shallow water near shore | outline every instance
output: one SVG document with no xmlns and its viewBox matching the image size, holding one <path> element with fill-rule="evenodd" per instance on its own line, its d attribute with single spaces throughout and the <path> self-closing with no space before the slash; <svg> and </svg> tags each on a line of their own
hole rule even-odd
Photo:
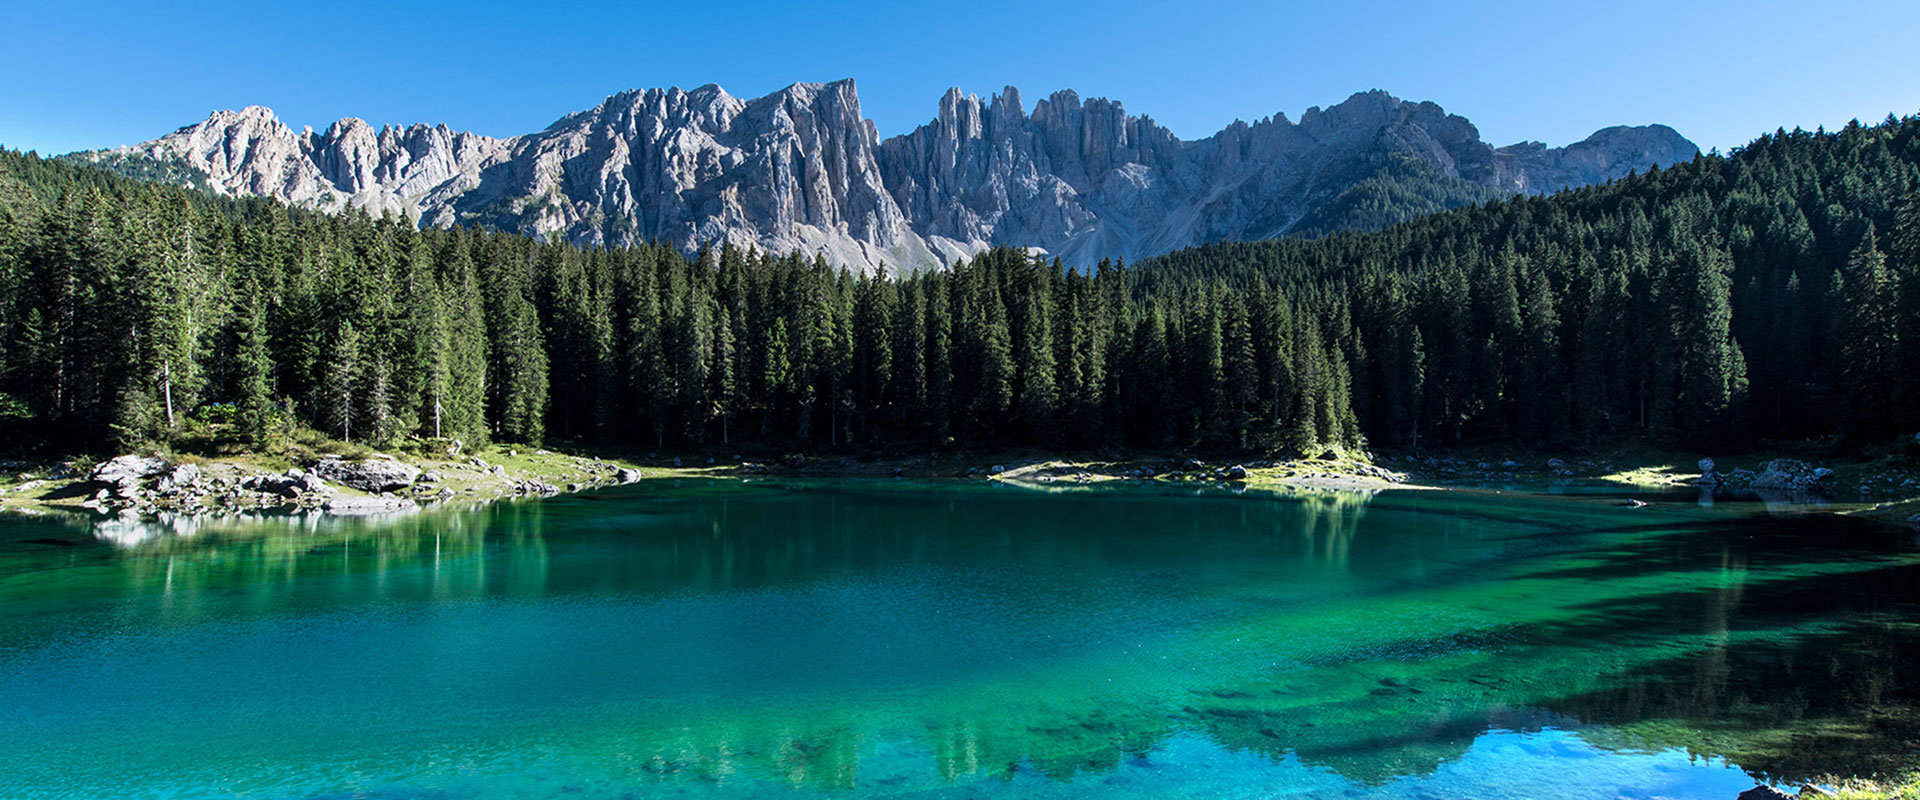
<svg viewBox="0 0 1920 800">
<path fill-rule="evenodd" d="M 144 527 L 65 516 L 0 517 L 0 797 L 25 798 L 1003 797 L 1729 798 L 1760 780 L 1900 771 L 1920 752 L 1920 547 L 1905 533 L 1775 504 L 1674 495 L 1629 509 L 1614 494 L 1470 492 L 1274 493 L 1130 485 L 1043 492 L 977 482 L 659 480 L 564 497 L 381 519 L 285 517 Z"/>
</svg>

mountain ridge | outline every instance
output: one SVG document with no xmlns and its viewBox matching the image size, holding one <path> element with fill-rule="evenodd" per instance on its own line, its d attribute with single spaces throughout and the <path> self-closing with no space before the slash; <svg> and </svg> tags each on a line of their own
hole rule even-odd
<svg viewBox="0 0 1920 800">
<path fill-rule="evenodd" d="M 374 127 L 357 117 L 295 132 L 263 105 L 223 111 L 146 143 L 73 155 L 110 164 L 142 159 L 178 162 L 206 174 L 209 187 L 222 194 L 265 196 L 330 211 L 356 207 L 403 214 L 423 225 L 475 224 L 590 245 L 666 241 L 688 249 L 719 240 L 783 253 L 798 250 L 862 268 L 923 266 L 962 257 L 995 245 L 1031 246 L 1082 266 L 1103 258 L 1137 259 L 1207 242 L 1378 227 L 1410 216 L 1516 193 L 1536 194 L 1609 180 L 1694 157 L 1699 149 L 1667 125 L 1611 126 L 1563 148 L 1527 141 L 1497 148 L 1481 140 L 1473 123 L 1430 102 L 1405 101 L 1375 89 L 1291 120 L 1283 113 L 1233 123 L 1208 137 L 1184 141 L 1146 115 L 1130 115 L 1120 102 L 1060 89 L 1028 107 L 1012 85 L 986 99 L 949 88 L 932 121 L 885 140 L 862 113 L 853 79 L 824 83 L 797 83 L 759 98 L 737 99 L 718 86 L 621 91 L 530 134 L 501 138 L 424 124 Z"/>
</svg>

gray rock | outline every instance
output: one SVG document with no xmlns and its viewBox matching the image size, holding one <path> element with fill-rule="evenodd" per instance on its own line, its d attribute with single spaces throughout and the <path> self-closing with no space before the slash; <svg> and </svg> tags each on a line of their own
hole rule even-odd
<svg viewBox="0 0 1920 800">
<path fill-rule="evenodd" d="M 430 471 L 426 471 L 419 476 L 418 481 L 422 483 L 439 483 L 443 481 L 443 477 L 438 472 Z"/>
<path fill-rule="evenodd" d="M 1794 796 L 1771 786 L 1757 786 L 1739 794 L 1736 800 L 1794 800 Z"/>
<path fill-rule="evenodd" d="M 335 457 L 329 457 L 321 460 L 313 466 L 312 472 L 322 479 L 367 492 L 381 492 L 402 489 L 414 483 L 420 473 L 419 468 L 401 462 L 377 459 L 358 462 L 351 462 Z"/>
<path fill-rule="evenodd" d="M 1548 460 L 1547 467 L 1551 470 L 1559 471 L 1567 469 L 1568 465 L 1564 460 L 1556 457 Z"/>
<path fill-rule="evenodd" d="M 283 475 L 260 474 L 245 477 L 240 482 L 240 487 L 249 491 L 286 498 L 297 497 L 303 489 L 303 480 Z"/>
<path fill-rule="evenodd" d="M 1812 476 L 1815 480 L 1825 480 L 1832 477 L 1835 473 L 1832 469 L 1824 467 L 1814 468 Z"/>
<path fill-rule="evenodd" d="M 95 483 L 116 487 L 131 481 L 136 487 L 142 481 L 159 475 L 166 470 L 167 465 L 163 460 L 155 457 L 132 455 L 122 455 L 97 465 L 90 474 L 90 480 Z"/>
<path fill-rule="evenodd" d="M 996 475 L 1006 471 L 1005 465 L 999 464 L 995 464 L 989 469 L 989 474 Z"/>
<path fill-rule="evenodd" d="M 198 466 L 190 464 L 181 464 L 175 466 L 161 475 L 156 484 L 156 491 L 165 494 L 172 494 L 187 490 L 199 482 L 202 476 L 202 471 Z"/>
<path fill-rule="evenodd" d="M 318 474 L 296 470 L 289 470 L 285 476 L 294 482 L 296 490 L 303 493 L 320 495 L 333 493 L 333 491 Z"/>
<path fill-rule="evenodd" d="M 1704 474 L 1711 474 L 1715 472 L 1716 463 L 1713 458 L 1708 457 L 1700 459 L 1697 463 L 1698 469 Z"/>
<path fill-rule="evenodd" d="M 1812 487 L 1817 481 L 1814 471 L 1808 464 L 1797 460 L 1781 458 L 1767 462 L 1762 471 L 1748 483 L 1748 488 L 1774 490 L 1802 490 Z"/>
<path fill-rule="evenodd" d="M 1245 466 L 1236 464 L 1228 467 L 1225 471 L 1224 477 L 1230 480 L 1245 480 L 1248 476 L 1248 471 Z"/>
<path fill-rule="evenodd" d="M 632 483 L 641 479 L 641 474 L 638 470 L 626 468 L 621 468 L 616 471 L 615 476 L 618 481 L 622 483 Z"/>
<path fill-rule="evenodd" d="M 1103 257 L 1135 259 L 1205 242 L 1310 233 L 1332 223 L 1316 213 L 1392 159 L 1410 159 L 1443 176 L 1504 193 L 1541 194 L 1691 159 L 1699 149 L 1664 125 L 1607 128 L 1562 149 L 1528 142 L 1495 149 L 1468 121 L 1430 103 L 1404 101 L 1379 91 L 1356 94 L 1337 105 L 1231 125 L 1207 138 L 1188 141 L 1115 101 L 1059 91 L 1029 107 L 1012 86 L 986 100 L 951 89 L 939 101 L 936 119 L 908 133 L 881 141 L 861 108 L 853 80 L 795 84 L 765 97 L 744 101 L 716 86 L 621 92 L 530 135 L 496 138 L 425 125 L 375 128 L 361 119 L 344 118 L 320 132 L 292 130 L 262 106 L 221 112 L 147 143 L 86 156 L 178 162 L 205 172 L 216 193 L 267 197 L 332 212 L 356 206 L 443 226 L 476 219 L 526 234 L 590 245 L 636 244 L 655 238 L 687 250 L 718 240 L 775 253 L 823 253 L 830 262 L 866 269 L 928 266 L 1002 242 L 1036 246 L 1081 267 Z"/>
</svg>

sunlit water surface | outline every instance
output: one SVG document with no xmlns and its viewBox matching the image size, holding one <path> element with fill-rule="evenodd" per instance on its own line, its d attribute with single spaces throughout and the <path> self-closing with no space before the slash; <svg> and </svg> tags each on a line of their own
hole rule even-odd
<svg viewBox="0 0 1920 800">
<path fill-rule="evenodd" d="M 0 516 L 0 798 L 1060 797 L 1729 798 L 1759 781 L 1902 770 L 1920 754 L 1920 548 L 1904 533 L 1745 501 L 1699 505 L 1689 497 L 1624 509 L 1619 497 L 1400 491 L 1371 496 L 1111 488 L 1052 493 L 980 484 L 649 482 L 584 495 L 380 520 L 283 517 L 244 522 Z"/>
</svg>

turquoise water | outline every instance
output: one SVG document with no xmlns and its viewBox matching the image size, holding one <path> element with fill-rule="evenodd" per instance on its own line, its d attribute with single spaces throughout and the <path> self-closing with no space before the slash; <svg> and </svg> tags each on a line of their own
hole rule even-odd
<svg viewBox="0 0 1920 800">
<path fill-rule="evenodd" d="M 1629 510 L 1615 497 L 1442 492 L 1287 494 L 1133 487 L 1044 492 L 972 482 L 647 482 L 583 495 L 387 519 L 128 520 L 0 515 L 0 798 L 1006 797 L 1728 798 L 1759 781 L 1899 771 L 1920 757 L 1920 546 L 1901 532 L 1736 501 L 1701 507 L 1688 497 Z"/>
</svg>

